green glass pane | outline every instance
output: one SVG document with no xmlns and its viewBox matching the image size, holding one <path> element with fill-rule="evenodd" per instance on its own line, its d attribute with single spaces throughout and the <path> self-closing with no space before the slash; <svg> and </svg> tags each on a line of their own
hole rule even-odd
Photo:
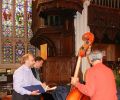
<svg viewBox="0 0 120 100">
<path fill-rule="evenodd" d="M 24 27 L 16 27 L 16 37 L 20 38 L 24 37 L 24 30 L 25 32 Z"/>
<path fill-rule="evenodd" d="M 7 39 L 7 40 L 3 42 L 2 48 L 3 56 L 3 63 L 13 63 L 13 47 L 11 41 Z"/>
</svg>

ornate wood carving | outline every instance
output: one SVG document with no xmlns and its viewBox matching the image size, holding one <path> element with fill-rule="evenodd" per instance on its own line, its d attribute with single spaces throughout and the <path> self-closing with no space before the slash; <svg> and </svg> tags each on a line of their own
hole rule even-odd
<svg viewBox="0 0 120 100">
<path fill-rule="evenodd" d="M 48 30 L 50 31 L 47 31 L 47 29 L 39 29 L 34 35 L 30 42 L 31 42 L 31 44 L 39 48 L 40 50 L 39 46 L 40 48 L 40 44 L 42 44 L 47 43 L 48 45 L 48 57 L 53 56 L 74 56 L 74 47 L 75 49 L 74 44 L 74 34 L 69 33 L 65 33 L 65 35 L 61 29 L 61 31 L 59 30 L 55 30 L 54 28 L 54 32 L 51 28 L 51 32 L 49 28 Z"/>
<path fill-rule="evenodd" d="M 49 2 L 49 0 L 45 2 L 41 2 L 38 7 L 37 10 L 38 11 L 43 11 L 53 9 L 59 8 L 62 9 L 60 8 L 65 9 L 75 9 L 76 11 L 80 11 L 81 12 L 83 8 L 82 5 L 81 1 L 79 0 L 50 0 Z"/>
<path fill-rule="evenodd" d="M 105 8 L 93 5 L 92 4 L 89 8 L 88 19 L 88 25 L 90 26 L 91 30 L 95 35 L 95 41 L 98 43 L 120 43 L 119 38 L 120 40 L 120 34 L 119 36 L 120 32 L 120 11 L 119 9 Z"/>
<path fill-rule="evenodd" d="M 44 19 L 45 21 L 46 17 L 46 16 L 50 18 L 51 18 L 51 16 L 57 15 L 58 16 L 62 19 L 60 20 L 62 24 L 58 25 L 58 26 L 56 25 L 52 26 L 48 25 L 44 25 L 42 28 L 40 25 L 41 23 L 38 19 L 38 17 L 36 18 L 32 18 L 34 19 L 33 25 L 36 23 L 36 25 L 37 26 L 32 26 L 33 30 L 33 36 L 31 40 L 30 39 L 31 44 L 38 48 L 39 48 L 40 44 L 45 43 L 49 44 L 48 45 L 48 53 L 49 55 L 47 56 L 70 56 L 70 57 L 75 55 L 75 49 L 74 51 L 75 47 L 74 48 L 75 44 L 75 40 L 73 39 L 75 39 L 74 35 L 75 37 L 74 30 L 74 16 L 76 13 L 77 12 L 73 9 L 71 9 L 67 8 L 67 9 L 60 7 L 62 8 L 55 8 L 51 10 L 51 8 L 49 8 L 50 4 L 50 2 L 49 2 L 48 6 L 49 7 L 45 9 L 47 10 L 42 10 L 42 12 L 37 12 L 37 15 L 40 14 L 39 15 L 39 20 L 40 18 L 40 17 Z M 66 2 L 62 0 L 60 1 L 55 1 L 53 2 L 52 0 L 53 6 L 55 2 L 60 3 L 60 5 L 64 5 L 64 7 L 67 2 L 66 0 Z M 48 3 L 47 1 L 45 4 L 45 7 L 47 7 L 46 3 Z M 32 16 L 35 17 L 36 17 L 35 15 Z M 49 23 L 50 21 L 50 19 L 49 18 Z M 71 2 L 70 4 L 72 5 Z M 40 8 L 41 10 L 41 5 Z M 42 4 L 44 4 L 43 2 Z M 54 50 L 54 54 L 53 52 Z M 52 49 L 53 48 L 55 49 Z"/>
</svg>

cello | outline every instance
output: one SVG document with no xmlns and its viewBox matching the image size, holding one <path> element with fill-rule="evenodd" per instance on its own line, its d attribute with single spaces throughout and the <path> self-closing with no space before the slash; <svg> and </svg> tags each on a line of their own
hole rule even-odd
<svg viewBox="0 0 120 100">
<path fill-rule="evenodd" d="M 82 39 L 84 42 L 84 43 L 81 47 L 79 51 L 79 55 L 78 58 L 75 70 L 74 77 L 77 77 L 79 72 L 80 65 L 82 57 L 84 57 L 86 54 L 86 52 L 90 46 L 91 46 L 94 41 L 94 35 L 90 32 L 86 32 L 88 33 L 83 34 Z M 66 100 L 89 100 L 91 99 L 87 96 L 81 93 L 78 89 L 79 88 L 73 87 L 72 87 L 69 93 L 66 98 Z"/>
</svg>

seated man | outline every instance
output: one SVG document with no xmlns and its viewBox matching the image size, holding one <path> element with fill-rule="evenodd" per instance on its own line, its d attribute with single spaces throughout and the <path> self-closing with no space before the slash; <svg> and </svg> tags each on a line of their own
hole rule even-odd
<svg viewBox="0 0 120 100">
<path fill-rule="evenodd" d="M 26 54 L 24 55 L 23 55 L 21 59 L 21 63 L 22 65 L 14 72 L 13 77 L 13 91 L 14 89 L 12 96 L 12 100 L 40 100 L 40 95 L 38 94 L 40 94 L 39 90 L 32 91 L 32 92 L 27 90 L 24 88 L 22 88 L 26 86 L 37 85 L 42 85 L 44 89 L 45 87 L 46 89 L 46 85 L 44 84 L 42 84 L 42 82 L 37 80 L 33 75 L 32 70 L 31 72 L 31 68 L 35 63 L 34 58 L 32 54 Z"/>
<path fill-rule="evenodd" d="M 44 62 L 44 59 L 39 56 L 38 55 L 35 59 L 35 63 L 31 69 L 33 74 L 36 79 L 40 81 L 40 74 L 39 69 L 44 66 L 42 66 Z M 54 100 L 51 94 L 47 93 L 42 93 L 42 98 L 43 96 L 44 100 Z M 43 84 L 47 85 L 44 83 L 43 83 Z"/>
<path fill-rule="evenodd" d="M 40 81 L 40 74 L 39 70 L 42 66 L 43 68 L 44 59 L 42 57 L 38 56 L 35 58 L 35 63 L 31 69 L 33 74 L 36 79 Z"/>
</svg>

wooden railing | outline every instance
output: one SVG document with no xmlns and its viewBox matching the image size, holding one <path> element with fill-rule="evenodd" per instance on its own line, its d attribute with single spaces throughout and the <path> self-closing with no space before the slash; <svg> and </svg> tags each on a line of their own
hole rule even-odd
<svg viewBox="0 0 120 100">
<path fill-rule="evenodd" d="M 120 0 L 91 0 L 91 3 L 97 5 L 103 6 L 111 8 L 120 8 Z"/>
</svg>

